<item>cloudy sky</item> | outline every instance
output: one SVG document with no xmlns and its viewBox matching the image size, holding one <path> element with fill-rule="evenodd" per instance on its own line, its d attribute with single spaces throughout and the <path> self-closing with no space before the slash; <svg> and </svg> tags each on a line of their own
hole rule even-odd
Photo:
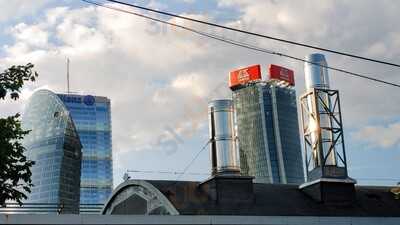
<svg viewBox="0 0 400 225">
<path fill-rule="evenodd" d="M 66 57 L 71 59 L 71 90 L 79 93 L 108 96 L 112 102 L 114 184 L 121 183 L 124 170 L 140 170 L 181 171 L 208 140 L 206 104 L 210 99 L 230 97 L 227 81 L 229 70 L 252 64 L 261 64 L 265 78 L 268 64 L 280 64 L 295 70 L 298 97 L 304 91 L 303 64 L 288 59 L 255 52 L 205 38 L 176 28 L 172 28 L 129 15 L 93 6 L 78 0 L 0 0 L 0 70 L 10 65 L 32 62 L 40 75 L 38 81 L 25 87 L 18 102 L 5 101 L 0 104 L 0 117 L 23 110 L 24 104 L 35 89 L 46 88 L 62 93 L 66 88 Z M 348 52 L 400 64 L 400 14 L 400 2 L 396 0 L 309 1 L 239 0 L 124 0 L 129 2 L 177 13 L 250 31 Z M 388 178 L 400 180 L 400 89 L 330 71 L 332 87 L 340 90 L 345 127 L 345 137 L 351 176 L 359 179 L 359 183 L 394 184 L 396 180 L 384 180 Z M 299 57 L 303 57 L 315 51 L 208 27 L 170 18 L 161 17 L 175 23 L 197 28 L 204 31 Z M 325 54 L 330 65 L 394 82 L 400 83 L 400 69 L 329 54 Z M 208 151 L 204 151 L 187 172 L 205 173 L 209 171 Z M 176 179 L 177 175 L 132 173 L 133 178 Z M 203 180 L 207 175 L 184 175 L 181 179 Z"/>
</svg>

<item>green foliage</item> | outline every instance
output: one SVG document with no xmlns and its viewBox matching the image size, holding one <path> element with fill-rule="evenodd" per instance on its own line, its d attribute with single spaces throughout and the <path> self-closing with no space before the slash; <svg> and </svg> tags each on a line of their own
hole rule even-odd
<svg viewBox="0 0 400 225">
<path fill-rule="evenodd" d="M 12 93 L 10 95 L 12 99 L 17 100 L 19 97 L 19 93 L 25 81 L 35 81 L 37 76 L 38 76 L 37 72 L 33 72 L 32 70 L 34 66 L 33 64 L 29 63 L 25 65 L 12 66 L 2 73 L 0 73 L 0 99 L 4 99 L 6 96 L 8 91 Z"/>
<path fill-rule="evenodd" d="M 0 118 L 0 205 L 4 205 L 6 200 L 14 200 L 21 204 L 22 204 L 22 200 L 27 198 L 26 193 L 30 193 L 30 189 L 33 185 L 31 179 L 32 174 L 30 169 L 34 162 L 30 160 L 28 160 L 24 154 L 25 148 L 22 146 L 21 141 L 29 132 L 22 129 L 20 119 L 19 121 L 20 114 L 18 114 L 5 118 Z M 0 99 L 5 99 L 5 98 L 9 92 L 11 99 L 16 100 L 19 98 L 20 89 L 21 89 L 26 81 L 34 81 L 38 75 L 37 73 L 32 71 L 34 64 L 28 63 L 27 65 L 13 66 L 1 73 L 0 74 Z"/>
<path fill-rule="evenodd" d="M 21 127 L 21 123 L 18 118 L 19 114 L 14 116 L 10 116 L 4 119 L 0 118 L 0 187 L 1 191 L 0 196 L 0 204 L 4 204 L 7 199 L 15 200 L 21 203 L 21 199 L 26 199 L 26 196 L 22 190 L 26 192 L 30 192 L 30 187 L 32 187 L 31 178 L 31 173 L 30 168 L 34 163 L 26 158 L 26 157 L 23 153 L 25 149 L 20 142 L 29 131 L 24 131 Z"/>
</svg>

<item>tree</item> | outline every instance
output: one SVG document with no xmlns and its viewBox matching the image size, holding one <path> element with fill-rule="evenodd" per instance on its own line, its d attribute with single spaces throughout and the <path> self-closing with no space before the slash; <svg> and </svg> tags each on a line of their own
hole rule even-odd
<svg viewBox="0 0 400 225">
<path fill-rule="evenodd" d="M 6 200 L 12 200 L 22 204 L 22 200 L 27 198 L 26 194 L 31 192 L 32 183 L 31 176 L 32 174 L 30 168 L 35 164 L 24 155 L 25 148 L 21 145 L 21 140 L 31 131 L 22 129 L 20 119 L 19 121 L 20 114 L 17 113 L 16 115 L 5 118 L 0 118 L 0 205 L 4 205 Z M 16 100 L 19 98 L 19 93 L 25 82 L 34 82 L 38 74 L 32 70 L 34 65 L 30 63 L 26 65 L 13 66 L 0 73 L 0 99 L 5 99 L 9 92 L 11 99 Z"/>
</svg>

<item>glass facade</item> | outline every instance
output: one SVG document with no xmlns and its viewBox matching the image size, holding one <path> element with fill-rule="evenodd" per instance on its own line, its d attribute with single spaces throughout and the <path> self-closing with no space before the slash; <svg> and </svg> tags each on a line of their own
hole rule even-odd
<svg viewBox="0 0 400 225">
<path fill-rule="evenodd" d="M 77 129 L 82 145 L 82 164 L 80 200 L 81 204 L 103 204 L 111 194 L 113 185 L 112 158 L 111 119 L 110 100 L 104 97 L 86 95 L 66 94 L 58 94 L 59 98 L 63 101 L 71 116 Z"/>
<path fill-rule="evenodd" d="M 36 162 L 32 169 L 32 181 L 34 185 L 28 197 L 27 203 L 41 203 L 64 204 L 64 208 L 63 213 L 79 213 L 80 189 L 81 163 L 81 144 L 76 129 L 67 109 L 57 95 L 47 90 L 41 90 L 34 93 L 25 109 L 22 120 L 23 128 L 31 131 L 24 139 L 23 144 L 27 150 L 27 157 Z"/>
<path fill-rule="evenodd" d="M 239 146 L 241 170 L 244 175 L 255 176 L 256 182 L 271 183 L 300 183 L 304 182 L 304 174 L 297 114 L 296 95 L 295 90 L 290 88 L 277 86 L 273 83 L 260 82 L 247 85 L 238 89 L 234 90 L 233 95 L 236 117 L 239 141 Z"/>
<path fill-rule="evenodd" d="M 278 127 L 280 134 L 282 154 L 287 183 L 304 183 L 304 177 L 303 162 L 301 152 L 300 134 L 298 117 L 297 110 L 296 94 L 294 89 L 282 88 L 276 88 L 276 108 L 278 116 L 277 120 L 278 122 Z"/>
</svg>

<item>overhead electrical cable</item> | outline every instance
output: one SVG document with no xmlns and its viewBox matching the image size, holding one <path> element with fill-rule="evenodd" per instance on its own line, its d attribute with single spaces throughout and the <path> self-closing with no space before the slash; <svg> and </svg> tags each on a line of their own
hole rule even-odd
<svg viewBox="0 0 400 225">
<path fill-rule="evenodd" d="M 176 178 L 176 182 L 179 181 L 180 178 L 185 174 L 192 164 L 196 161 L 199 156 L 206 148 L 210 142 L 210 139 L 200 150 L 195 156 L 187 165 L 182 172 L 180 172 L 178 177 Z"/>
<path fill-rule="evenodd" d="M 127 170 L 128 173 L 139 173 L 150 174 L 148 173 L 155 174 L 171 174 L 175 175 L 178 174 L 182 174 L 182 172 L 174 171 L 166 171 L 146 170 Z M 356 180 L 375 181 L 400 181 L 400 178 L 382 178 L 364 177 L 355 177 Z M 184 173 L 187 175 L 211 176 L 213 174 L 209 173 L 194 172 L 190 173 Z M 298 179 L 304 179 L 304 177 L 300 176 L 290 176 L 287 178 Z M 266 176 L 257 176 L 260 177 L 268 177 Z"/>
<path fill-rule="evenodd" d="M 178 175 L 183 174 L 183 172 L 171 171 L 164 171 L 146 170 L 128 170 L 125 172 L 130 173 L 135 173 L 152 174 L 165 174 Z M 184 174 L 189 175 L 210 175 L 210 173 L 190 172 L 192 173 L 187 172 Z"/>
<path fill-rule="evenodd" d="M 188 27 L 163 20 L 148 16 L 138 13 L 102 4 L 94 1 L 86 0 L 82 0 L 82 1 L 102 7 L 121 12 L 133 15 L 154 21 L 176 27 L 180 28 L 184 30 L 192 32 L 197 34 L 203 36 L 223 42 L 237 46 L 260 52 L 283 57 L 289 58 L 294 60 L 303 62 L 308 63 L 335 71 L 350 75 L 361 78 L 397 87 L 400 87 L 400 84 L 398 84 L 391 82 L 375 78 L 365 75 L 334 67 L 328 66 L 323 65 L 306 60 L 301 58 L 278 52 L 266 49 L 260 47 L 245 43 L 230 39 L 220 36 L 211 34 L 204 32 Z"/>
<path fill-rule="evenodd" d="M 365 57 L 353 54 L 326 48 L 316 46 L 284 39 L 271 36 L 248 31 L 239 29 L 218 24 L 204 21 L 172 13 L 141 6 L 136 5 L 120 1 L 114 0 L 104 0 L 106 1 L 123 5 L 139 9 L 156 13 L 164 15 L 194 22 L 206 25 L 241 33 L 254 36 L 268 39 L 289 44 L 313 49 L 332 53 L 368 61 L 387 65 L 396 67 L 400 67 L 400 64 L 397 64 L 380 60 Z M 85 1 L 87 0 L 82 0 Z"/>
</svg>

